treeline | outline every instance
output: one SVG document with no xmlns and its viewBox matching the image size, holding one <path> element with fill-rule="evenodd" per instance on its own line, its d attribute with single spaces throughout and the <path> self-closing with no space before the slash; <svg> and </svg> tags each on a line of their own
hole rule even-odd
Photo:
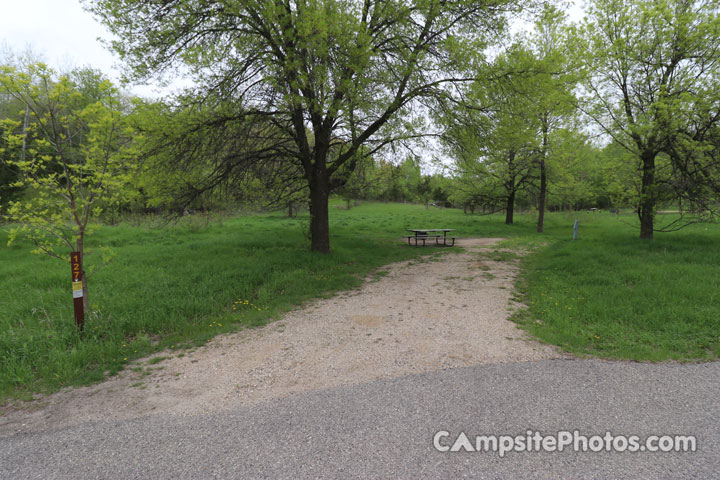
<svg viewBox="0 0 720 480">
<path fill-rule="evenodd" d="M 219 114 L 130 97 L 119 92 L 102 73 L 85 67 L 61 76 L 42 64 L 31 63 L 4 67 L 0 106 L 0 119 L 3 129 L 0 147 L 4 161 L 0 163 L 0 205 L 5 219 L 20 220 L 8 213 L 10 204 L 23 200 L 33 205 L 40 201 L 38 186 L 27 181 L 28 174 L 58 177 L 60 190 L 67 189 L 67 181 L 62 180 L 62 160 L 44 143 L 54 144 L 49 134 L 54 127 L 65 133 L 55 141 L 55 148 L 70 154 L 67 167 L 84 165 L 89 146 L 82 132 L 91 126 L 81 112 L 91 104 L 114 104 L 114 129 L 125 128 L 125 150 L 132 144 L 132 156 L 125 152 L 121 175 L 115 172 L 113 185 L 96 196 L 92 204 L 96 220 L 113 224 L 128 214 L 180 215 L 192 212 L 208 212 L 224 210 L 268 210 L 287 209 L 290 216 L 308 207 L 309 189 L 301 171 L 287 158 L 257 156 L 250 161 L 239 154 L 247 148 L 248 126 L 226 122 L 219 129 L 210 118 Z M 518 115 L 509 126 L 499 121 L 496 133 L 485 126 L 468 141 L 467 119 L 453 118 L 455 127 L 447 130 L 445 140 L 448 157 L 434 166 L 437 173 L 423 173 L 423 159 L 412 155 L 397 164 L 383 159 L 381 154 L 362 156 L 344 183 L 331 191 L 350 203 L 357 200 L 404 202 L 463 209 L 467 213 L 506 213 L 510 224 L 515 207 L 525 211 L 538 208 L 541 184 L 537 161 L 542 140 L 528 129 L 528 117 Z M 631 154 L 616 141 L 603 146 L 594 145 L 586 135 L 562 126 L 550 134 L 544 154 L 547 186 L 545 204 L 549 211 L 638 207 L 642 186 Z M 253 141 L 272 143 L 288 141 L 271 127 L 253 126 Z M 47 152 L 49 163 L 41 169 L 22 162 L 34 156 L 42 158 Z M 46 122 L 56 113 L 65 121 L 53 126 Z M 676 206 L 677 199 L 668 194 L 668 205 Z M 59 209 L 58 202 L 48 201 L 53 207 Z M 89 179 L 89 169 L 82 174 Z"/>
</svg>

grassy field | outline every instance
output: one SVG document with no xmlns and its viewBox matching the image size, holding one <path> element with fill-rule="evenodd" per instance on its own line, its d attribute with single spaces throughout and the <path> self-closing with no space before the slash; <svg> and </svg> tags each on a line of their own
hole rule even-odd
<svg viewBox="0 0 720 480">
<path fill-rule="evenodd" d="M 504 226 L 502 216 L 466 216 L 460 211 L 394 204 L 364 204 L 350 210 L 331 208 L 331 255 L 309 253 L 306 236 L 308 217 L 290 219 L 278 214 L 235 217 L 207 226 L 192 218 L 170 227 L 121 225 L 100 227 L 89 244 L 111 246 L 117 258 L 89 280 L 91 310 L 84 335 L 80 337 L 73 326 L 68 264 L 30 253 L 30 244 L 6 245 L 7 230 L 0 229 L 0 287 L 4 293 L 0 308 L 0 399 L 95 381 L 118 371 L 134 359 L 163 348 L 176 349 L 203 343 L 216 334 L 263 323 L 308 300 L 360 285 L 365 275 L 390 262 L 411 258 L 435 249 L 408 248 L 397 241 L 407 227 L 456 227 L 458 236 L 488 236 L 508 238 L 504 246 L 538 247 L 524 259 L 520 291 L 530 308 L 514 320 L 541 339 L 576 353 L 643 360 L 684 359 L 714 359 L 720 355 L 720 227 L 701 225 L 645 243 L 636 239 L 637 231 L 608 214 L 581 214 L 581 240 L 571 241 L 573 215 L 550 214 L 545 235 L 534 234 L 534 216 L 518 215 L 516 225 Z"/>
<path fill-rule="evenodd" d="M 720 230 L 719 225 L 697 225 L 676 233 L 658 234 L 653 241 L 643 241 L 637 238 L 637 231 L 606 216 L 586 221 L 581 231 L 582 237 L 577 243 L 565 238 L 556 238 L 548 246 L 525 259 L 523 280 L 519 286 L 530 309 L 518 315 L 515 320 L 541 339 L 575 353 L 614 358 L 657 361 L 664 360 L 716 360 L 720 355 Z"/>
</svg>

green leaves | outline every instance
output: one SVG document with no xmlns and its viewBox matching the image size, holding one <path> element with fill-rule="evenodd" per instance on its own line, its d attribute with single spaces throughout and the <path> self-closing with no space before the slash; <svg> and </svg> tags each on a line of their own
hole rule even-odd
<svg viewBox="0 0 720 480">
<path fill-rule="evenodd" d="M 185 105 L 219 108 L 229 104 L 250 123 L 268 123 L 281 134 L 267 142 L 249 138 L 239 155 L 229 156 L 223 143 L 210 149 L 226 164 L 215 172 L 246 172 L 251 163 L 261 163 L 270 156 L 285 160 L 275 165 L 283 173 L 291 163 L 299 179 L 309 186 L 311 193 L 318 193 L 313 220 L 327 214 L 327 190 L 342 186 L 359 162 L 359 152 L 372 154 L 389 145 L 427 134 L 414 119 L 404 123 L 402 117 L 418 118 L 426 113 L 428 105 L 452 97 L 454 86 L 468 81 L 467 65 L 487 48 L 489 35 L 503 25 L 502 15 L 519 3 L 514 0 L 494 0 L 489 2 L 429 0 L 398 1 L 312 0 L 300 2 L 280 2 L 265 0 L 211 2 L 202 0 L 101 0 L 90 3 L 90 9 L 121 39 L 112 46 L 123 57 L 133 78 L 159 76 L 170 69 L 190 75 L 195 83 L 191 93 L 181 98 Z M 329 237 L 327 222 L 313 230 L 324 237 L 316 249 L 328 251 Z M 231 128 L 236 119 L 229 115 L 226 122 Z M 199 140 L 200 149 L 208 148 L 207 141 Z"/>
<path fill-rule="evenodd" d="M 95 72 L 83 70 L 59 77 L 44 64 L 32 64 L 25 69 L 3 68 L 0 78 L 0 91 L 24 104 L 28 110 L 27 123 L 8 118 L 1 121 L 0 142 L 6 146 L 2 152 L 2 161 L 19 173 L 19 179 L 14 185 L 26 188 L 25 198 L 10 202 L 0 215 L 14 223 L 11 243 L 20 233 L 33 241 L 39 251 L 65 260 L 70 250 L 82 249 L 83 239 L 91 219 L 99 214 L 104 206 L 121 199 L 127 189 L 137 153 L 130 128 L 125 121 L 121 100 L 112 84 Z"/>
<path fill-rule="evenodd" d="M 656 202 L 679 202 L 697 213 L 713 210 L 713 195 L 720 193 L 720 171 L 717 161 L 718 138 L 710 133 L 718 129 L 720 102 L 720 54 L 716 46 L 720 44 L 720 16 L 717 2 L 690 2 L 682 0 L 633 1 L 595 0 L 584 30 L 591 52 L 590 63 L 596 66 L 586 80 L 585 111 L 604 131 L 633 155 L 643 165 L 641 204 L 645 239 L 652 236 L 652 219 Z"/>
</svg>

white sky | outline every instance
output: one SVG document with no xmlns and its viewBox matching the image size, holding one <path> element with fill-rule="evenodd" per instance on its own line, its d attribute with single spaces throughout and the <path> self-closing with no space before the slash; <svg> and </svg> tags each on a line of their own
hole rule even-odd
<svg viewBox="0 0 720 480">
<path fill-rule="evenodd" d="M 100 70 L 116 82 L 120 76 L 119 60 L 98 41 L 99 37 L 107 39 L 110 35 L 104 26 L 95 21 L 91 14 L 83 10 L 79 0 L 0 0 L 0 47 L 8 46 L 16 55 L 29 49 L 51 66 L 61 70 L 67 70 L 73 67 L 89 66 Z M 168 90 L 150 86 L 135 86 L 129 90 L 136 95 L 155 97 Z M 570 18 L 577 21 L 581 16 L 581 11 L 576 5 L 570 9 Z"/>
<path fill-rule="evenodd" d="M 106 28 L 94 20 L 91 14 L 83 10 L 79 0 L 0 0 L 0 47 L 8 47 L 14 54 L 21 54 L 29 49 L 52 67 L 62 70 L 86 66 L 100 70 L 117 82 L 120 76 L 119 60 L 98 41 L 99 36 L 106 39 L 111 36 Z M 139 86 L 130 89 L 132 93 L 145 96 L 157 96 L 156 89 L 148 86 Z"/>
</svg>

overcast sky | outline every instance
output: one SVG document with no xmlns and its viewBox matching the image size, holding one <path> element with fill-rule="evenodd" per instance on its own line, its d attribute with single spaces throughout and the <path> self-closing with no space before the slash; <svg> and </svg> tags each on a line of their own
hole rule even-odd
<svg viewBox="0 0 720 480">
<path fill-rule="evenodd" d="M 116 81 L 119 77 L 118 59 L 99 42 L 98 37 L 109 38 L 109 34 L 105 27 L 95 21 L 91 14 L 83 10 L 79 0 L 0 0 L 0 45 L 8 47 L 15 53 L 21 53 L 29 49 L 52 67 L 64 70 L 74 67 L 89 66 L 102 71 Z M 137 95 L 153 95 L 156 89 L 151 87 L 135 87 L 130 90 Z"/>
<path fill-rule="evenodd" d="M 6 46 L 16 53 L 21 53 L 29 48 L 51 66 L 64 70 L 74 67 L 89 66 L 101 70 L 116 82 L 119 77 L 118 59 L 97 40 L 100 36 L 106 39 L 110 37 L 105 27 L 96 22 L 90 13 L 83 10 L 79 0 L 0 0 L 0 46 Z M 157 96 L 159 91 L 157 88 L 147 86 L 130 89 L 134 94 L 146 96 Z M 571 18 L 576 19 L 580 16 L 577 8 L 571 10 Z"/>
</svg>

